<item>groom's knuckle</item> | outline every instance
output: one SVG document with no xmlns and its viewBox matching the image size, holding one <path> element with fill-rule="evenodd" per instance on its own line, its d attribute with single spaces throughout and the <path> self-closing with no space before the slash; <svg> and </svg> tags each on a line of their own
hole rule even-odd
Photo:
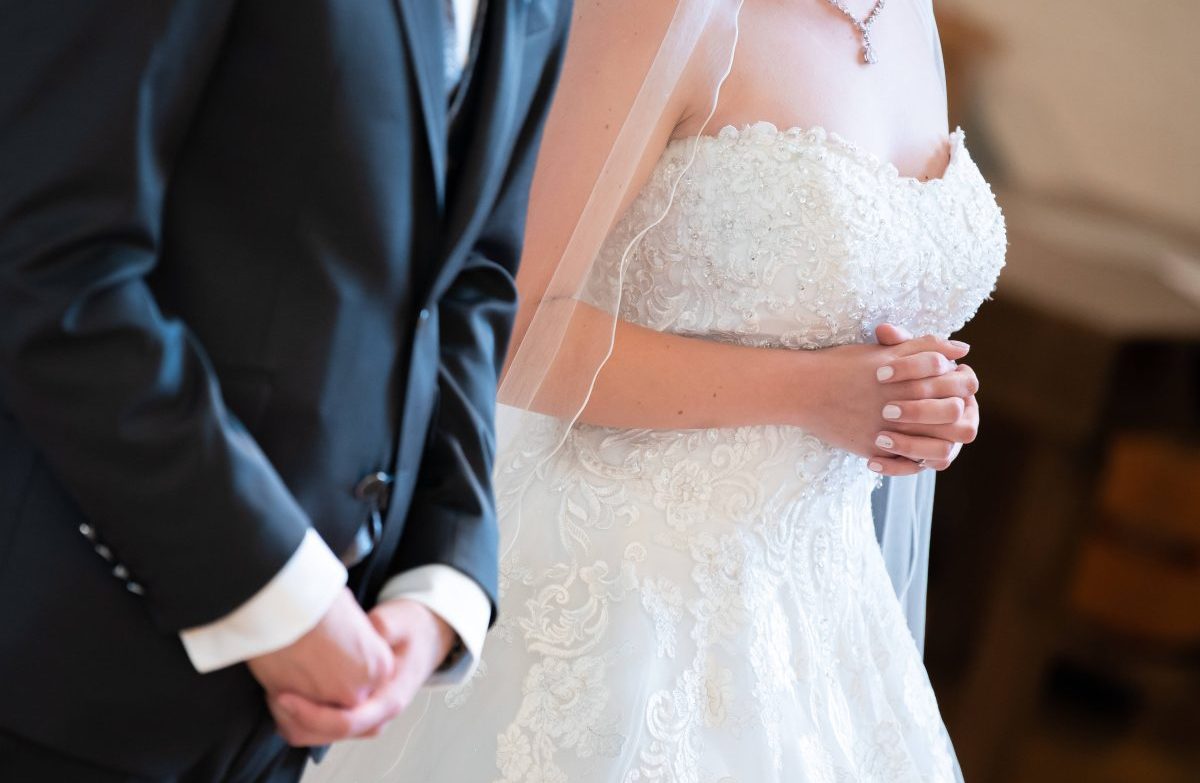
<svg viewBox="0 0 1200 783">
<path fill-rule="evenodd" d="M 369 682 L 377 682 L 385 676 L 387 669 L 386 661 L 381 658 L 372 658 L 367 661 L 365 665 L 365 679 Z"/>
<path fill-rule="evenodd" d="M 379 612 L 376 616 L 382 631 L 382 636 L 386 639 L 393 639 L 397 632 L 395 620 L 392 613 L 388 612 Z"/>
<path fill-rule="evenodd" d="M 355 707 L 362 703 L 365 697 L 362 689 L 356 686 L 346 685 L 339 689 L 335 695 L 334 702 L 351 707 Z"/>
</svg>

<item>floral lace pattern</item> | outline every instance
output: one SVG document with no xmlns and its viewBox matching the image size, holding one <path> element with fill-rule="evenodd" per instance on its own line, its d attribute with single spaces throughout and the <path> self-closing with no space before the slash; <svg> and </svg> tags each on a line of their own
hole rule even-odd
<svg viewBox="0 0 1200 783">
<path fill-rule="evenodd" d="M 474 680 L 439 696 L 410 739 L 426 752 L 406 755 L 385 780 L 490 781 L 497 783 L 889 783 L 957 780 L 957 766 L 933 694 L 876 545 L 869 507 L 875 480 L 862 461 L 795 428 L 773 426 L 681 431 L 615 430 L 577 424 L 557 451 L 557 426 L 524 430 L 498 459 L 497 490 L 503 528 L 522 532 L 501 566 L 501 616 Z M 821 129 L 782 131 L 760 124 L 672 144 L 603 252 L 597 286 L 612 285 L 621 252 L 634 232 L 659 213 L 694 144 L 700 145 L 667 219 L 648 233 L 628 259 L 620 309 L 622 317 L 658 330 L 755 345 L 809 349 L 864 340 L 885 319 L 919 332 L 947 334 L 964 325 L 991 291 L 1004 259 L 1003 217 L 957 133 L 945 178 L 925 183 L 899 176 L 896 170 Z"/>
<path fill-rule="evenodd" d="M 621 317 L 658 330 L 766 346 L 816 348 L 870 339 L 874 326 L 884 321 L 906 325 L 917 334 L 954 332 L 961 328 L 991 292 L 1005 259 L 1005 224 L 988 185 L 970 158 L 961 129 L 951 135 L 951 158 L 942 178 L 926 181 L 901 176 L 893 166 L 822 128 L 780 130 L 764 121 L 739 129 L 727 125 L 717 136 L 678 140 L 670 145 L 656 173 L 607 244 L 592 284 L 596 304 L 604 304 L 617 272 L 620 253 L 637 230 L 657 217 L 695 144 L 698 159 L 685 174 L 669 216 L 634 249 L 623 275 Z"/>
</svg>

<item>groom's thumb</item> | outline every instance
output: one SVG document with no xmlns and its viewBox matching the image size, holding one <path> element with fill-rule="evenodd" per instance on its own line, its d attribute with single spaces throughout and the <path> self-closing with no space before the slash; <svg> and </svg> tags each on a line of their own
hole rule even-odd
<svg viewBox="0 0 1200 783">
<path fill-rule="evenodd" d="M 392 638 L 396 631 L 389 622 L 389 619 L 385 613 L 379 611 L 378 607 L 367 614 L 373 627 L 388 645 L 391 646 L 393 642 Z"/>
</svg>

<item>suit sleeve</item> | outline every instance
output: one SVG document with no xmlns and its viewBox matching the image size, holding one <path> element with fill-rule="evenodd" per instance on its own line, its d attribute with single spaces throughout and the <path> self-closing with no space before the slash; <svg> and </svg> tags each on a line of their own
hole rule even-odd
<svg viewBox="0 0 1200 783">
<path fill-rule="evenodd" d="M 517 310 L 516 272 L 522 248 L 526 210 L 541 131 L 552 99 L 565 48 L 570 3 L 560 3 L 553 49 L 548 59 L 517 140 L 505 183 L 475 246 L 460 273 L 439 302 L 440 352 L 437 411 L 419 473 L 406 527 L 390 570 L 393 575 L 433 563 L 447 564 L 475 580 L 487 595 L 495 618 L 498 574 L 498 532 L 491 478 L 495 447 L 494 417 L 498 382 Z"/>
<path fill-rule="evenodd" d="M 231 612 L 271 580 L 296 551 L 309 528 L 308 520 L 256 443 L 223 405 L 218 383 L 202 346 L 184 323 L 163 313 L 145 280 L 160 260 L 163 203 L 171 170 L 219 51 L 237 0 L 0 0 L 0 407 L 9 409 L 105 548 L 136 579 L 149 612 L 161 630 L 172 632 L 208 623 Z"/>
</svg>

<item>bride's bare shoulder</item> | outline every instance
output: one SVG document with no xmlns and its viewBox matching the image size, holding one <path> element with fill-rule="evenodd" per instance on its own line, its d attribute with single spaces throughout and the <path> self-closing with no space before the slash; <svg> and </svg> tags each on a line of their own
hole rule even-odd
<svg viewBox="0 0 1200 783">
<path fill-rule="evenodd" d="M 571 45 L 578 50 L 582 46 L 595 44 L 614 54 L 636 54 L 642 51 L 655 52 L 663 39 L 678 4 L 692 0 L 583 0 L 574 4 L 571 34 Z"/>
<path fill-rule="evenodd" d="M 743 0 L 580 0 L 573 5 L 573 31 L 585 34 L 600 33 L 616 36 L 635 46 L 657 48 L 664 38 L 673 18 L 716 21 L 723 17 L 731 18 Z"/>
<path fill-rule="evenodd" d="M 673 36 L 672 45 L 679 47 L 688 64 L 676 82 L 675 98 L 671 102 L 682 114 L 690 110 L 692 91 L 706 98 L 713 74 L 726 59 L 734 25 L 733 19 L 741 0 L 579 0 L 575 4 L 563 80 L 568 89 L 573 85 L 587 84 L 593 100 L 601 93 L 610 95 L 620 103 L 631 97 L 642 84 L 668 36 Z"/>
</svg>

